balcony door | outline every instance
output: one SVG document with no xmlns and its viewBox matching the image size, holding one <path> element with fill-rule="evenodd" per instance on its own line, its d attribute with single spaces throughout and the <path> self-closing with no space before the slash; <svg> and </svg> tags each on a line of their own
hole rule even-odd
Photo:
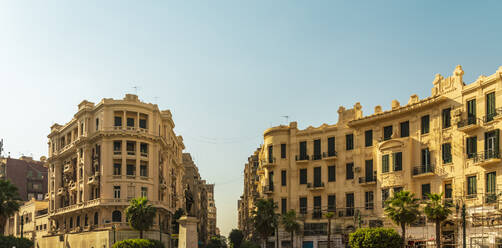
<svg viewBox="0 0 502 248">
<path fill-rule="evenodd" d="M 365 176 L 366 182 L 374 181 L 373 180 L 373 160 L 366 160 L 365 163 Z"/>
<path fill-rule="evenodd" d="M 493 131 L 485 133 L 485 159 L 498 157 L 499 149 L 499 131 L 498 129 Z"/>
<path fill-rule="evenodd" d="M 315 167 L 314 170 L 314 187 L 320 187 L 321 185 L 321 167 Z"/>
</svg>

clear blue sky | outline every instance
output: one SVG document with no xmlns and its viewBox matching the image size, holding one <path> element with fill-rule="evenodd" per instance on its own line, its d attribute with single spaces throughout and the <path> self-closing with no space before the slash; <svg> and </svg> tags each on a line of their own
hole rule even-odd
<svg viewBox="0 0 502 248">
<path fill-rule="evenodd" d="M 192 153 L 203 177 L 217 186 L 215 196 L 218 209 L 218 225 L 225 236 L 237 224 L 237 201 L 242 191 L 242 171 L 246 159 L 262 141 L 261 136 L 264 129 L 285 122 L 281 116 L 288 115 L 302 128 L 336 122 L 339 105 L 350 107 L 358 100 L 369 114 L 378 103 L 388 110 L 393 99 L 406 103 L 410 95 L 416 93 L 422 98 L 429 95 L 435 73 L 450 75 L 456 65 L 461 64 L 465 71 L 464 81 L 470 83 L 481 74 L 490 75 L 502 64 L 501 1 L 446 2 L 442 1 L 281 1 L 82 1 L 1 1 L 0 6 L 0 137 L 5 139 L 6 150 L 16 157 L 22 153 L 38 157 L 47 153 L 47 134 L 52 123 L 66 123 L 77 110 L 77 104 L 84 99 L 97 102 L 104 97 L 122 98 L 124 94 L 134 92 L 133 86 L 140 86 L 138 94 L 143 101 L 157 102 L 162 109 L 171 108 L 176 125 L 176 132 L 184 137 L 187 151 Z"/>
</svg>

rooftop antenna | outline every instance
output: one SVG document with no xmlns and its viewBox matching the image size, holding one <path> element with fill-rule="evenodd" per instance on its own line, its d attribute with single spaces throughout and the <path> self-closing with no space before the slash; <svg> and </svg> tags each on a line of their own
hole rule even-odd
<svg viewBox="0 0 502 248">
<path fill-rule="evenodd" d="M 131 87 L 134 89 L 136 96 L 139 88 L 140 90 L 140 87 L 136 86 Z"/>
<path fill-rule="evenodd" d="M 286 119 L 286 126 L 289 122 L 289 116 L 288 115 L 282 116 L 280 116 Z"/>
</svg>

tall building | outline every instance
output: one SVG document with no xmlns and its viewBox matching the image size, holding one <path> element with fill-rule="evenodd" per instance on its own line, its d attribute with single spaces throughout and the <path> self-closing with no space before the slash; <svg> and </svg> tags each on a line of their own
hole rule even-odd
<svg viewBox="0 0 502 248">
<path fill-rule="evenodd" d="M 217 225 L 216 218 L 217 218 L 215 202 L 214 195 L 214 184 L 207 184 L 205 185 L 207 194 L 208 210 L 207 214 L 208 222 L 208 236 L 209 240 L 212 237 L 217 235 Z"/>
<path fill-rule="evenodd" d="M 430 96 L 422 99 L 413 94 L 403 106 L 396 100 L 392 101 L 390 110 L 383 111 L 381 106 L 376 106 L 373 114 L 363 116 L 361 104 L 356 103 L 352 109 L 338 108 L 338 123 L 298 129 L 296 122 L 267 129 L 264 133 L 264 143 L 259 152 L 259 166 L 256 173 L 260 180 L 258 189 L 260 197 L 273 199 L 278 205 L 278 214 L 293 208 L 300 216 L 302 233 L 295 238 L 295 247 L 327 247 L 327 221 L 322 215 L 328 211 L 336 213 L 332 227 L 333 247 L 342 247 L 347 241 L 348 234 L 360 226 L 367 227 L 385 226 L 400 229 L 384 216 L 384 201 L 400 190 L 409 190 L 425 202 L 428 193 L 443 193 L 444 200 L 453 203 L 453 214 L 442 224 L 441 237 L 443 243 L 459 246 L 462 242 L 461 208 L 464 203 L 467 209 L 467 243 L 481 245 L 502 244 L 502 163 L 500 153 L 500 129 L 502 125 L 502 66 L 491 76 L 481 76 L 473 83 L 465 84 L 463 80 L 464 71 L 458 65 L 449 78 L 436 74 Z M 420 244 L 433 243 L 435 236 L 433 225 L 422 216 L 407 230 L 407 239 Z M 280 247 L 291 247 L 289 234 L 281 231 L 279 235 Z M 269 242 L 273 243 L 276 237 L 270 237 Z"/>
<path fill-rule="evenodd" d="M 157 210 L 157 216 L 150 231 L 145 233 L 145 238 L 160 239 L 168 246 L 170 238 L 172 217 L 176 209 L 181 208 L 183 203 L 183 188 L 182 183 L 183 173 L 182 152 L 184 146 L 182 137 L 175 134 L 172 116 L 169 110 L 159 110 L 157 105 L 141 102 L 136 95 L 127 94 L 123 99 L 103 99 L 97 104 L 83 100 L 78 106 L 78 110 L 70 121 L 64 125 L 54 124 L 48 137 L 49 153 L 47 164 L 49 171 L 49 213 L 50 227 L 48 233 L 39 243 L 40 247 L 57 247 L 64 242 L 72 247 L 110 247 L 113 242 L 128 238 L 138 238 L 138 232 L 130 229 L 126 222 L 124 210 L 129 204 L 130 199 L 138 197 L 146 197 Z"/>
<path fill-rule="evenodd" d="M 243 234 L 246 239 L 252 239 L 252 229 L 253 231 L 252 222 L 252 211 L 254 208 L 254 204 L 255 200 L 259 197 L 258 187 L 259 181 L 259 176 L 257 175 L 257 171 L 259 167 L 259 158 L 258 158 L 261 148 L 258 148 L 249 158 L 248 156 L 248 161 L 245 165 L 244 170 L 244 185 L 243 194 L 240 199 L 238 204 L 239 214 L 238 228 L 243 231 Z"/>
<path fill-rule="evenodd" d="M 42 157 L 40 162 L 35 160 L 31 157 L 23 156 L 18 159 L 10 158 L 11 157 L 4 158 L 0 157 L 0 179 L 4 180 L 8 180 L 17 187 L 19 195 L 23 201 L 28 201 L 34 198 L 40 201 L 44 199 L 48 191 L 48 187 L 47 183 L 48 179 L 48 174 L 47 169 L 44 165 L 45 157 Z"/>
</svg>

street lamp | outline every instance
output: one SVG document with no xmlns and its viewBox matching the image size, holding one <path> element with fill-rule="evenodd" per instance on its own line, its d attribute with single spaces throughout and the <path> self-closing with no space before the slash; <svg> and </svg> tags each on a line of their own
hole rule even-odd
<svg viewBox="0 0 502 248">
<path fill-rule="evenodd" d="M 23 211 L 21 215 L 21 236 L 19 237 L 23 238 L 23 234 L 24 222 L 24 214 L 27 212 Z"/>
<path fill-rule="evenodd" d="M 116 224 L 113 224 L 112 227 L 114 239 L 113 244 L 115 244 L 116 240 Z"/>
</svg>

